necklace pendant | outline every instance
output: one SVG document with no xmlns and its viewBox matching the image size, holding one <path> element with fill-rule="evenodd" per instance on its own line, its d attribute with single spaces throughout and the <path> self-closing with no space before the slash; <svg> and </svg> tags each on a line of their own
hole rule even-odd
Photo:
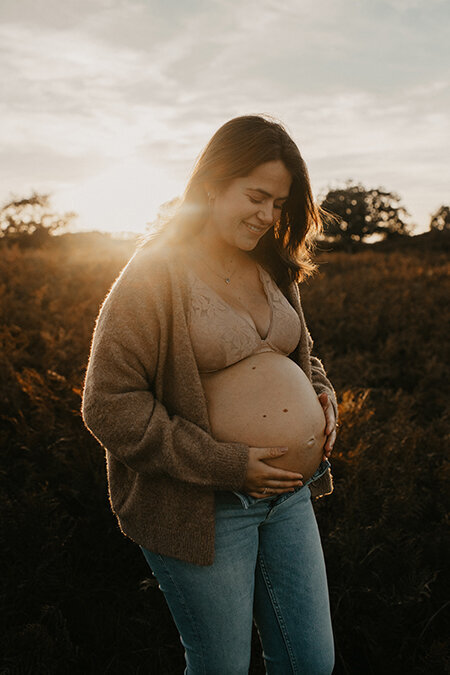
<svg viewBox="0 0 450 675">
<path fill-rule="evenodd" d="M 230 283 L 230 279 L 228 276 L 226 279 L 225 277 L 225 281 L 228 285 Z"/>
</svg>

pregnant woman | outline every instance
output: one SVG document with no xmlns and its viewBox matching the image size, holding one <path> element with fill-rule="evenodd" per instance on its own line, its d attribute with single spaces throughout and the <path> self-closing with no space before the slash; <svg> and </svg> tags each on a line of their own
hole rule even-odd
<svg viewBox="0 0 450 675">
<path fill-rule="evenodd" d="M 321 210 L 313 200 L 307 169 L 297 146 L 281 124 L 267 116 L 250 115 L 231 119 L 216 132 L 199 157 L 178 206 L 155 235 L 142 245 L 119 275 L 102 306 L 95 329 L 84 388 L 82 411 L 85 424 L 105 449 L 110 503 L 123 533 L 139 545 L 164 594 L 185 650 L 186 675 L 243 675 L 249 672 L 253 620 L 261 641 L 266 672 L 271 675 L 332 673 L 334 653 L 325 564 L 311 499 L 333 491 L 329 459 L 336 436 L 337 400 L 320 360 L 311 354 L 312 344 L 301 307 L 298 284 L 316 269 L 311 257 L 313 237 L 321 231 Z"/>
</svg>

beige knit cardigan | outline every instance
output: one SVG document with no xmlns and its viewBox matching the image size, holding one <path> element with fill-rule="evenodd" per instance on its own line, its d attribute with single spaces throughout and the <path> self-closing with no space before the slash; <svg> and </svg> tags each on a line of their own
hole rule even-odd
<svg viewBox="0 0 450 675">
<path fill-rule="evenodd" d="M 115 281 L 102 305 L 95 327 L 83 391 L 82 412 L 84 423 L 105 450 L 110 505 L 123 534 L 149 550 L 200 565 L 211 565 L 214 559 L 215 515 L 215 490 L 243 491 L 248 459 L 248 445 L 238 443 L 218 442 L 212 437 L 205 398 L 191 343 L 186 319 L 189 290 L 185 268 L 177 262 L 176 250 L 167 247 L 162 253 L 154 245 L 138 249 Z M 290 356 L 307 374 L 317 394 L 326 391 L 330 396 L 337 416 L 336 395 L 318 358 L 310 356 L 312 341 L 304 320 L 297 284 L 292 282 L 286 295 L 300 317 L 302 330 L 299 345 Z M 329 494 L 333 489 L 330 469 L 320 479 L 310 485 L 312 496 Z"/>
</svg>

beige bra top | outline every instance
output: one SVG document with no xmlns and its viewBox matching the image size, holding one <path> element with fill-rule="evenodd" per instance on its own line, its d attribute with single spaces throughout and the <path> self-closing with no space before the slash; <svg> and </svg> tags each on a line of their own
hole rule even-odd
<svg viewBox="0 0 450 675">
<path fill-rule="evenodd" d="M 259 334 L 255 325 L 245 318 L 206 283 L 201 280 L 191 269 L 187 268 L 191 291 L 188 316 L 188 326 L 199 372 L 204 373 L 218 371 L 254 354 L 263 352 L 274 351 L 287 356 L 294 351 L 300 339 L 301 323 L 297 313 L 266 270 L 257 263 L 259 273 L 271 311 L 271 318 L 267 335 L 263 339 Z"/>
</svg>

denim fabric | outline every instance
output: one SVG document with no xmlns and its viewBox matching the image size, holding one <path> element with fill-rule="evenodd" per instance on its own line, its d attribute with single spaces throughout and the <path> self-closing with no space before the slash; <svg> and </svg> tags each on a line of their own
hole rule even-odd
<svg viewBox="0 0 450 675">
<path fill-rule="evenodd" d="M 212 566 L 199 566 L 171 557 L 161 555 L 140 547 L 164 594 L 184 646 L 186 663 L 185 675 L 247 675 L 250 663 L 252 622 L 256 625 L 262 646 L 267 675 L 330 675 L 334 664 L 334 648 L 325 565 L 320 538 L 308 485 L 290 493 L 258 499 L 223 491 L 216 493 L 216 514 L 215 559 Z"/>
</svg>

